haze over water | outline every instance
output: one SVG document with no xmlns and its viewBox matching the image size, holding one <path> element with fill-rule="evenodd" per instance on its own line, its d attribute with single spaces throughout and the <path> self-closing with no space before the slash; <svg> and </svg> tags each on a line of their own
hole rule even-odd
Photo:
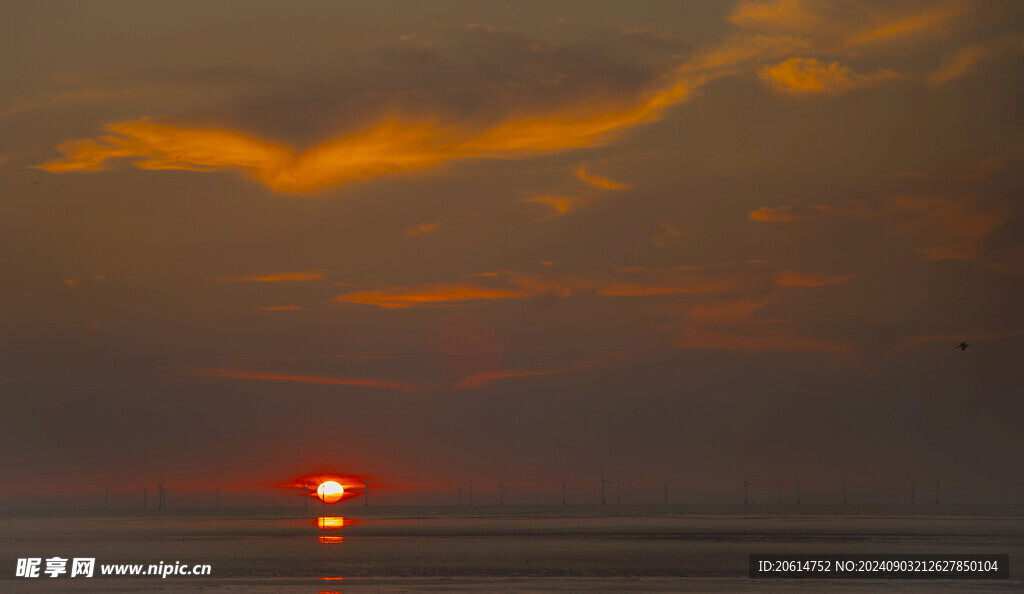
<svg viewBox="0 0 1024 594">
<path fill-rule="evenodd" d="M 98 563 L 201 563 L 213 566 L 210 577 L 150 577 L 38 578 L 30 583 L 4 570 L 0 583 L 6 591 L 71 588 L 77 591 L 193 591 L 204 587 L 229 592 L 390 591 L 418 590 L 513 591 L 725 591 L 777 589 L 787 591 L 861 590 L 937 591 L 942 590 L 1019 591 L 1024 583 L 1024 506 L 999 506 L 763 505 L 614 505 L 610 506 L 328 507 L 328 512 L 346 515 L 306 515 L 300 510 L 279 509 L 35 512 L 8 513 L 1 516 L 4 528 L 0 557 L 6 569 L 18 556 L 95 556 Z M 752 580 L 747 578 L 747 556 L 762 553 L 1010 554 L 1011 580 Z"/>
</svg>

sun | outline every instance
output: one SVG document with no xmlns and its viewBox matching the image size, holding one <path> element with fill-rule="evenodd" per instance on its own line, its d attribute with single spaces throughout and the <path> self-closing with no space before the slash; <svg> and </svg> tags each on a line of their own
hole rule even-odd
<svg viewBox="0 0 1024 594">
<path fill-rule="evenodd" d="M 340 500 L 344 493 L 344 489 L 342 485 L 335 481 L 325 481 L 318 486 L 317 491 L 317 496 L 326 503 L 334 503 Z"/>
</svg>

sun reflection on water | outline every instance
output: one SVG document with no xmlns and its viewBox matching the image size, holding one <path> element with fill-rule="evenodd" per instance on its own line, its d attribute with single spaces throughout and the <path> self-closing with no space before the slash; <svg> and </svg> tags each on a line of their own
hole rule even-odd
<svg viewBox="0 0 1024 594">
<path fill-rule="evenodd" d="M 340 529 L 346 525 L 346 518 L 338 516 L 322 516 L 317 518 L 317 526 L 322 530 L 333 530 Z"/>
<path fill-rule="evenodd" d="M 345 527 L 354 525 L 358 522 L 354 519 L 338 516 L 321 516 L 314 519 L 313 523 L 319 530 L 329 532 L 318 536 L 318 542 L 322 544 L 339 544 L 344 541 L 344 537 L 340 535 L 332 533 Z"/>
</svg>

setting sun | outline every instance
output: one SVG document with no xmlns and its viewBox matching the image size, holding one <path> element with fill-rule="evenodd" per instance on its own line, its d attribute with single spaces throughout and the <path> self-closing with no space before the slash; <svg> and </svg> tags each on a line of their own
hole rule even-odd
<svg viewBox="0 0 1024 594">
<path fill-rule="evenodd" d="M 341 484 L 335 481 L 325 481 L 318 486 L 317 491 L 317 496 L 326 503 L 334 503 L 340 500 L 344 493 L 344 489 Z"/>
</svg>

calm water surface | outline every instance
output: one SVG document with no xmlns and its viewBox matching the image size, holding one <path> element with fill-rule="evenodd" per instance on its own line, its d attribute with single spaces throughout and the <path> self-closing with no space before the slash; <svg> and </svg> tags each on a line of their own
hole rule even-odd
<svg viewBox="0 0 1024 594">
<path fill-rule="evenodd" d="M 336 507 L 308 516 L 304 510 L 141 510 L 114 512 L 0 512 L 0 592 L 76 591 L 112 592 L 159 591 L 287 592 L 418 591 L 938 591 L 1024 591 L 1024 506 L 622 506 L 544 507 Z M 747 556 L 758 553 L 1009 553 L 1011 580 L 936 581 L 932 580 L 748 580 Z M 16 578 L 18 557 L 96 557 L 95 577 Z M 210 564 L 210 576 L 100 576 L 100 564 L 156 564 Z"/>
</svg>

